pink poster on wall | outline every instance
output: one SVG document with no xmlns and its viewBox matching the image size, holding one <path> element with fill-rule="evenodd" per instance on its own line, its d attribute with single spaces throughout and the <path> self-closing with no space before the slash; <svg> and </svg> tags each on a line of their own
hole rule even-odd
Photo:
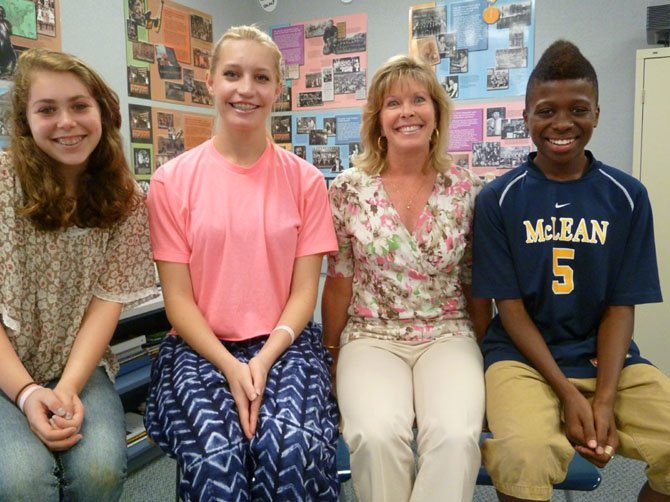
<svg viewBox="0 0 670 502">
<path fill-rule="evenodd" d="M 285 63 L 284 78 L 291 81 L 291 108 L 295 111 L 301 111 L 361 106 L 365 100 L 367 92 L 367 14 L 353 14 L 297 23 L 271 29 L 271 36 L 281 49 Z"/>
<path fill-rule="evenodd" d="M 532 149 L 532 143 L 523 121 L 524 102 L 522 97 L 511 101 L 497 101 L 485 104 L 455 106 L 449 130 L 449 151 L 455 164 L 469 168 L 478 175 L 486 179 L 497 176 L 522 163 Z"/>
</svg>

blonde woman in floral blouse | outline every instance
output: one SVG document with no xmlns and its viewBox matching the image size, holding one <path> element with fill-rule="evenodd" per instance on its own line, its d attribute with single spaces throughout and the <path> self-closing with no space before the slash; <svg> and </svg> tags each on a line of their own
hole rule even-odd
<svg viewBox="0 0 670 502">
<path fill-rule="evenodd" d="M 480 461 L 478 443 L 484 412 L 484 390 L 482 360 L 477 342 L 490 317 L 490 302 L 471 298 L 471 237 L 474 200 L 482 184 L 472 173 L 452 165 L 446 151 L 450 101 L 431 68 L 411 58 L 397 55 L 382 66 L 373 78 L 363 116 L 362 134 L 363 152 L 355 161 L 355 167 L 340 174 L 331 185 L 329 196 L 339 243 L 339 253 L 329 256 L 328 275 L 323 294 L 324 341 L 337 361 L 337 390 L 344 436 L 350 450 L 354 488 L 360 500 L 371 501 L 471 501 Z M 417 427 L 418 471 L 411 445 Z"/>
<path fill-rule="evenodd" d="M 31 48 L 20 56 L 12 96 L 12 131 L 10 152 L 0 155 L 0 389 L 0 500 L 119 500 L 126 475 L 126 446 L 123 408 L 111 381 L 119 366 L 108 346 L 123 306 L 131 305 L 155 295 L 155 274 L 150 250 L 146 206 L 124 159 L 119 130 L 121 120 L 118 99 L 97 74 L 71 55 Z"/>
</svg>

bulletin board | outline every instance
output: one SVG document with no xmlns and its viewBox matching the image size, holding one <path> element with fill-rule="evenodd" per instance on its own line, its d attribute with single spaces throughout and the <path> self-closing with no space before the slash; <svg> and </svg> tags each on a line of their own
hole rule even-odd
<svg viewBox="0 0 670 502">
<path fill-rule="evenodd" d="M 487 180 L 501 174 L 525 161 L 527 155 L 534 147 L 524 124 L 523 118 L 524 98 L 517 98 L 501 101 L 491 102 L 485 105 L 456 105 L 449 130 L 449 145 L 448 150 L 455 164 L 469 168 L 476 174 Z"/>
<path fill-rule="evenodd" d="M 360 113 L 331 112 L 313 112 L 297 114 L 274 114 L 271 120 L 271 130 L 273 139 L 276 143 L 311 163 L 321 171 L 328 183 L 341 171 L 352 166 L 351 158 L 361 152 L 360 133 L 361 117 Z"/>
<path fill-rule="evenodd" d="M 314 110 L 328 108 L 358 107 L 366 99 L 367 89 L 367 14 L 352 14 L 308 21 L 275 27 L 270 30 L 272 38 L 276 42 L 282 53 L 284 64 L 282 76 L 286 82 L 284 91 L 274 110 L 280 111 L 299 110 Z"/>
<path fill-rule="evenodd" d="M 214 117 L 205 114 L 184 112 L 172 109 L 165 109 L 133 104 L 129 104 L 130 125 L 131 157 L 132 170 L 137 180 L 148 180 L 158 167 L 180 154 L 204 142 L 213 135 Z"/>
<path fill-rule="evenodd" d="M 438 79 L 453 100 L 496 98 L 524 95 L 526 83 L 532 69 L 534 58 L 534 0 L 441 0 L 437 2 L 423 4 L 410 7 L 409 15 L 410 53 L 435 67 Z"/>
<path fill-rule="evenodd" d="M 0 4 L 1 9 L 0 16 L 0 79 L 11 79 L 15 68 L 16 61 L 21 52 L 29 48 L 42 47 L 57 51 L 61 51 L 60 14 L 60 0 L 3 0 Z"/>
<path fill-rule="evenodd" d="M 126 39 L 126 49 L 128 84 L 128 95 L 132 97 L 206 107 L 210 107 L 214 104 L 206 86 L 206 77 L 213 51 L 213 32 L 212 17 L 207 14 L 168 0 L 121 0 L 124 4 Z"/>
<path fill-rule="evenodd" d="M 41 47 L 57 51 L 61 51 L 60 14 L 60 0 L 1 0 L 0 6 L 0 149 L 4 150 L 9 144 L 10 95 L 11 83 L 20 53 L 30 48 Z"/>
</svg>

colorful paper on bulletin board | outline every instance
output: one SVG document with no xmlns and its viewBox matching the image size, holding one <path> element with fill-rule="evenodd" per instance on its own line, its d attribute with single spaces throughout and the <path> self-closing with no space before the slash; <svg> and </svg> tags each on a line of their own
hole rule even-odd
<svg viewBox="0 0 670 502">
<path fill-rule="evenodd" d="M 313 164 L 323 173 L 327 180 L 334 178 L 338 173 L 347 168 L 351 167 L 351 157 L 361 152 L 360 135 L 360 128 L 361 118 L 360 114 L 344 113 L 335 113 L 309 112 L 298 114 L 274 114 L 271 120 L 271 130 L 274 141 L 286 147 L 291 145 L 294 153 Z"/>
<path fill-rule="evenodd" d="M 210 138 L 213 133 L 214 117 L 205 114 L 184 112 L 172 109 L 154 108 L 130 103 L 129 107 L 132 170 L 137 180 L 148 180 L 158 167 L 185 151 L 197 146 Z"/>
<path fill-rule="evenodd" d="M 478 175 L 486 179 L 497 176 L 522 163 L 532 148 L 532 142 L 524 125 L 523 119 L 524 99 L 491 102 L 486 105 L 456 105 L 449 130 L 449 151 L 455 164 L 469 168 Z"/>
<path fill-rule="evenodd" d="M 177 3 L 166 0 L 124 0 L 127 70 L 129 96 L 145 99 L 157 100 L 196 106 L 212 107 L 213 103 L 206 85 L 206 77 L 213 51 L 213 33 L 212 16 Z"/>
<path fill-rule="evenodd" d="M 367 14 L 353 14 L 351 15 L 320 19 L 271 28 L 270 33 L 282 52 L 285 63 L 283 77 L 290 83 L 291 91 L 290 99 L 283 98 L 282 102 L 287 103 L 290 109 L 300 111 L 330 108 L 359 107 L 366 98 L 367 78 Z"/>
<path fill-rule="evenodd" d="M 0 78 L 5 79 L 11 78 L 15 69 L 16 61 L 20 52 L 28 48 L 42 47 L 57 51 L 61 50 L 60 25 L 60 0 L 48 0 L 36 2 L 29 0 L 4 0 L 1 4 L 5 14 L 4 19 L 0 21 Z M 6 43 L 10 32 L 10 44 Z"/>
<path fill-rule="evenodd" d="M 421 4 L 410 8 L 410 53 L 435 66 L 438 79 L 453 99 L 476 99 L 521 96 L 525 94 L 525 87 L 534 62 L 534 0 L 498 0 L 491 3 L 486 0 L 441 0 L 435 3 Z M 485 9 L 497 9 L 497 21 L 489 25 L 484 19 Z"/>
<path fill-rule="evenodd" d="M 14 0 L 7 3 L 7 7 L 5 10 L 5 18 L 12 23 L 12 34 L 25 38 L 37 40 L 37 10 L 36 5 L 33 1 L 27 0 Z"/>
</svg>

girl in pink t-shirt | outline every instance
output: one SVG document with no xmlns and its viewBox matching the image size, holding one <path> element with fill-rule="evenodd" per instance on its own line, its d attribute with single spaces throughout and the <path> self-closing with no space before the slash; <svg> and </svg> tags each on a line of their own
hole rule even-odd
<svg viewBox="0 0 670 502">
<path fill-rule="evenodd" d="M 322 345 L 320 328 L 309 321 L 315 305 L 323 254 L 338 249 L 322 175 L 315 167 L 270 142 L 265 126 L 274 102 L 281 90 L 279 49 L 268 36 L 254 27 L 240 26 L 229 29 L 216 44 L 207 83 L 218 113 L 218 131 L 213 138 L 161 167 L 152 178 L 148 199 L 152 243 L 174 336 L 166 337 L 154 367 L 146 418 L 148 434 L 170 455 L 176 456 L 183 474 L 179 492 L 183 500 L 337 500 L 338 492 L 335 459 L 337 435 L 337 414 L 329 379 L 330 356 Z"/>
</svg>

